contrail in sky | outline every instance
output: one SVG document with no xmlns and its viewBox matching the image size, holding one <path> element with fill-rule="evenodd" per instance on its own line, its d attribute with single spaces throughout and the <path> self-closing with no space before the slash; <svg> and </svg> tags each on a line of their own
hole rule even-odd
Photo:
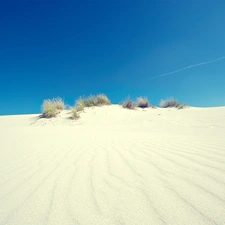
<svg viewBox="0 0 225 225">
<path fill-rule="evenodd" d="M 189 69 L 195 67 L 200 66 L 206 64 L 212 63 L 220 60 L 225 59 L 225 56 L 223 56 L 223 57 L 215 59 L 215 60 L 208 61 L 192 65 L 189 66 L 184 68 L 180 69 L 167 73 L 152 77 L 152 79 L 159 77 L 167 76 L 172 74 L 177 73 L 181 71 Z"/>
</svg>

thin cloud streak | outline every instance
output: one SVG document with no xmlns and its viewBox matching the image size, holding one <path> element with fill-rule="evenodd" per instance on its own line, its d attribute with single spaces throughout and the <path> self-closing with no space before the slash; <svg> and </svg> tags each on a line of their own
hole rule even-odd
<svg viewBox="0 0 225 225">
<path fill-rule="evenodd" d="M 213 60 L 200 63 L 192 65 L 189 66 L 181 69 L 177 70 L 167 73 L 152 77 L 152 79 L 160 77 L 167 76 L 172 74 L 177 73 L 181 71 L 189 69 L 195 67 L 200 66 L 206 64 L 212 63 L 217 61 L 225 59 L 225 56 L 224 56 L 220 58 L 218 58 Z"/>
</svg>

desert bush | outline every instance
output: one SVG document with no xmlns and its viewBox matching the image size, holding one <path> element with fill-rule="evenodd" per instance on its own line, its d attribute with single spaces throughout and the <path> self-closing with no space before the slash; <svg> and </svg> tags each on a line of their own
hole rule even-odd
<svg viewBox="0 0 225 225">
<path fill-rule="evenodd" d="M 148 100 L 147 97 L 142 98 L 144 97 L 138 97 L 137 100 L 137 107 L 143 108 L 147 108 L 151 105 L 150 104 Z"/>
<path fill-rule="evenodd" d="M 75 120 L 79 118 L 80 117 L 78 113 L 76 108 L 71 108 L 70 111 L 71 109 L 72 117 L 71 118 Z"/>
<path fill-rule="evenodd" d="M 160 105 L 162 108 L 167 108 L 174 107 L 180 109 L 181 109 L 187 106 L 184 104 L 179 103 L 178 101 L 172 98 L 165 100 L 161 100 Z"/>
<path fill-rule="evenodd" d="M 96 104 L 99 105 L 110 105 L 111 104 L 109 99 L 108 98 L 105 94 L 99 94 L 98 96 L 97 94 L 96 100 Z"/>
<path fill-rule="evenodd" d="M 45 118 L 50 118 L 54 117 L 58 114 L 59 110 L 58 111 L 57 106 L 54 101 L 54 100 L 47 99 L 46 101 L 45 99 L 42 105 L 42 117 Z"/>
<path fill-rule="evenodd" d="M 122 108 L 133 109 L 135 108 L 135 104 L 129 97 L 128 99 L 124 101 L 122 105 L 124 107 Z"/>
</svg>

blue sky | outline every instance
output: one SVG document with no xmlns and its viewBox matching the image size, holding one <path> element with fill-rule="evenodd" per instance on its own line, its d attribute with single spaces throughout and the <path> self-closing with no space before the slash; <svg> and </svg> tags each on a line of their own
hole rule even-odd
<svg viewBox="0 0 225 225">
<path fill-rule="evenodd" d="M 122 102 L 128 95 L 134 100 L 139 96 L 147 96 L 153 105 L 157 105 L 161 100 L 172 96 L 180 101 L 192 106 L 207 107 L 225 105 L 225 59 L 185 70 L 164 77 L 160 75 L 202 62 L 216 59 L 225 56 L 225 31 L 224 27 L 225 15 L 225 1 L 213 0 L 204 1 L 200 0 L 170 0 L 166 1 L 158 0 L 153 1 L 141 0 L 52 0 L 10 0 L 0 2 L 0 115 L 40 113 L 43 100 L 59 96 L 65 99 L 66 103 L 72 105 L 79 96 L 92 94 L 105 93 L 113 103 L 117 104 Z"/>
</svg>

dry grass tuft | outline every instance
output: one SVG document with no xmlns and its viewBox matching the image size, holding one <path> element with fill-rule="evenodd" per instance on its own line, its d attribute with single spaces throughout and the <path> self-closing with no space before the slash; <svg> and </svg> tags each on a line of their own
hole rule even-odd
<svg viewBox="0 0 225 225">
<path fill-rule="evenodd" d="M 65 109 L 65 105 L 63 100 L 61 99 L 63 98 L 58 97 L 56 98 L 51 99 L 53 100 L 48 99 L 44 100 L 43 104 L 42 105 L 42 116 L 40 117 L 47 118 L 51 118 L 56 116 L 60 111 Z"/>
<path fill-rule="evenodd" d="M 45 118 L 51 118 L 56 116 L 59 112 L 59 111 L 56 104 L 55 104 L 54 100 L 47 99 L 46 101 L 45 99 L 42 105 L 42 117 Z"/>
<path fill-rule="evenodd" d="M 96 97 L 92 95 L 91 95 L 87 98 L 86 105 L 87 103 L 87 107 L 97 106 L 97 104 Z"/>
<path fill-rule="evenodd" d="M 76 102 L 76 107 L 77 111 L 84 111 L 85 105 L 84 99 L 80 97 Z"/>
<path fill-rule="evenodd" d="M 96 102 L 98 106 L 109 105 L 111 104 L 109 99 L 108 98 L 105 94 L 99 94 L 98 96 L 97 94 L 96 101 Z"/>
<path fill-rule="evenodd" d="M 150 107 L 150 104 L 147 98 L 147 97 L 142 98 L 144 97 L 138 97 L 137 100 L 137 107 L 143 108 L 147 108 Z"/>
<path fill-rule="evenodd" d="M 65 105 L 63 100 L 61 99 L 63 98 L 58 97 L 56 98 L 55 98 L 51 101 L 53 101 L 55 105 L 58 110 L 64 110 L 65 109 Z"/>
<path fill-rule="evenodd" d="M 179 109 L 183 109 L 189 107 L 185 104 L 181 104 L 176 108 Z"/>
<path fill-rule="evenodd" d="M 128 97 L 127 100 L 124 101 L 122 105 L 124 109 L 125 108 L 130 109 L 135 109 L 136 106 L 134 102 Z"/>
<path fill-rule="evenodd" d="M 84 107 L 89 107 L 96 106 L 97 104 L 97 102 L 95 96 L 91 95 L 89 97 L 85 98 L 79 97 L 81 98 L 77 101 L 80 105 L 82 109 L 84 105 Z"/>
<path fill-rule="evenodd" d="M 70 117 L 74 120 L 79 119 L 77 118 L 81 118 L 80 117 L 76 108 L 71 108 L 70 111 L 71 109 L 72 117 Z"/>
<path fill-rule="evenodd" d="M 90 95 L 90 96 L 86 98 L 80 97 L 76 102 L 76 106 L 78 111 L 83 111 L 85 107 L 100 106 L 106 105 L 110 105 L 111 104 L 109 99 L 108 98 L 105 94 L 101 94 L 96 96 Z"/>
<path fill-rule="evenodd" d="M 169 108 L 173 107 L 175 108 L 182 109 L 188 106 L 184 105 L 186 104 L 182 104 L 178 102 L 178 101 L 173 98 L 172 98 L 165 100 L 161 100 L 160 105 L 162 108 Z"/>
</svg>

